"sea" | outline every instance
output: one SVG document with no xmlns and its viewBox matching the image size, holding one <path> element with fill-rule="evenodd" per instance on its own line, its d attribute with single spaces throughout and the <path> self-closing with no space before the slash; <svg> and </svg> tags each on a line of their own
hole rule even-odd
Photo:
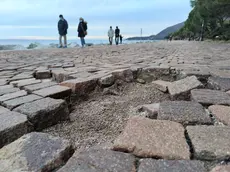
<svg viewBox="0 0 230 172">
<path fill-rule="evenodd" d="M 57 44 L 60 42 L 57 40 L 33 40 L 17 39 L 0 39 L 0 45 L 20 45 L 26 47 L 27 47 L 32 43 L 36 43 L 38 44 L 47 46 L 51 44 Z M 86 43 L 95 44 L 93 45 L 102 44 L 107 44 L 109 43 L 108 40 L 104 39 L 101 40 L 97 39 L 86 39 Z M 133 41 L 123 40 L 124 45 L 125 44 L 129 44 L 141 42 L 147 42 L 145 41 Z M 73 43 L 81 45 L 80 44 L 80 40 L 76 39 L 77 40 L 68 40 L 68 44 Z"/>
</svg>

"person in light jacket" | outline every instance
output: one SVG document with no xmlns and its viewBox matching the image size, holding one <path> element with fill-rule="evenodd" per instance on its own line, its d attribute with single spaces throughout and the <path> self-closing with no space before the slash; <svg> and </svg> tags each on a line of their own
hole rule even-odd
<svg viewBox="0 0 230 172">
<path fill-rule="evenodd" d="M 86 23 L 83 18 L 81 18 L 79 19 L 78 32 L 78 37 L 80 38 L 82 47 L 86 46 L 85 45 L 85 39 L 84 39 L 87 34 L 87 29 L 88 29 L 87 25 L 87 21 Z"/>
<path fill-rule="evenodd" d="M 108 32 L 109 42 L 111 46 L 113 42 L 114 33 L 114 29 L 113 31 L 112 26 L 110 26 L 110 28 Z"/>
</svg>

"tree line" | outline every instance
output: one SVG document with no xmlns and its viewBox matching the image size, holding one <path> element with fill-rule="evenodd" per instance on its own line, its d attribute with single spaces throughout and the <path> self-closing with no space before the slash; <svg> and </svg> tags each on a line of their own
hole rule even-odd
<svg viewBox="0 0 230 172">
<path fill-rule="evenodd" d="M 188 17 L 183 27 L 178 31 L 169 36 L 174 36 L 174 39 L 189 39 L 198 40 L 211 39 L 230 40 L 230 0 L 190 0 L 191 7 L 193 8 Z"/>
</svg>

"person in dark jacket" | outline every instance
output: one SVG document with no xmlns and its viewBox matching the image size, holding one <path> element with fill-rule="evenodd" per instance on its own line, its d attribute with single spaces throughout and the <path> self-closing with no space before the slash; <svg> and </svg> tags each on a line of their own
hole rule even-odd
<svg viewBox="0 0 230 172">
<path fill-rule="evenodd" d="M 87 22 L 85 22 L 83 18 L 81 18 L 79 19 L 78 32 L 78 37 L 80 38 L 82 47 L 86 46 L 85 45 L 85 39 L 84 38 L 87 34 L 87 28 L 88 30 L 87 26 Z"/>
<path fill-rule="evenodd" d="M 117 46 L 119 42 L 120 32 L 120 28 L 119 30 L 118 26 L 116 26 L 115 33 L 115 41 Z"/>
<path fill-rule="evenodd" d="M 59 48 L 63 48 L 61 47 L 66 48 L 67 48 L 67 35 L 66 37 L 68 28 L 68 22 L 64 19 L 63 15 L 59 15 L 58 29 L 59 35 Z M 62 40 L 62 36 L 64 39 L 64 47 L 63 47 Z"/>
</svg>

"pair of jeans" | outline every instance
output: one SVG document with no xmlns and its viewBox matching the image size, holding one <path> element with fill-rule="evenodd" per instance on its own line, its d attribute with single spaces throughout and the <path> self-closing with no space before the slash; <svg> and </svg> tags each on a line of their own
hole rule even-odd
<svg viewBox="0 0 230 172">
<path fill-rule="evenodd" d="M 62 47 L 63 46 L 62 41 L 62 36 L 64 39 L 64 46 L 67 46 L 67 36 L 65 35 L 59 35 L 59 45 Z"/>
<path fill-rule="evenodd" d="M 117 46 L 119 43 L 119 37 L 115 37 L 115 40 Z"/>
<path fill-rule="evenodd" d="M 82 37 L 80 38 L 82 47 L 84 47 L 85 43 L 85 41 L 84 37 Z"/>
<path fill-rule="evenodd" d="M 111 44 L 112 46 L 113 41 L 113 37 L 109 37 L 110 46 Z"/>
</svg>

